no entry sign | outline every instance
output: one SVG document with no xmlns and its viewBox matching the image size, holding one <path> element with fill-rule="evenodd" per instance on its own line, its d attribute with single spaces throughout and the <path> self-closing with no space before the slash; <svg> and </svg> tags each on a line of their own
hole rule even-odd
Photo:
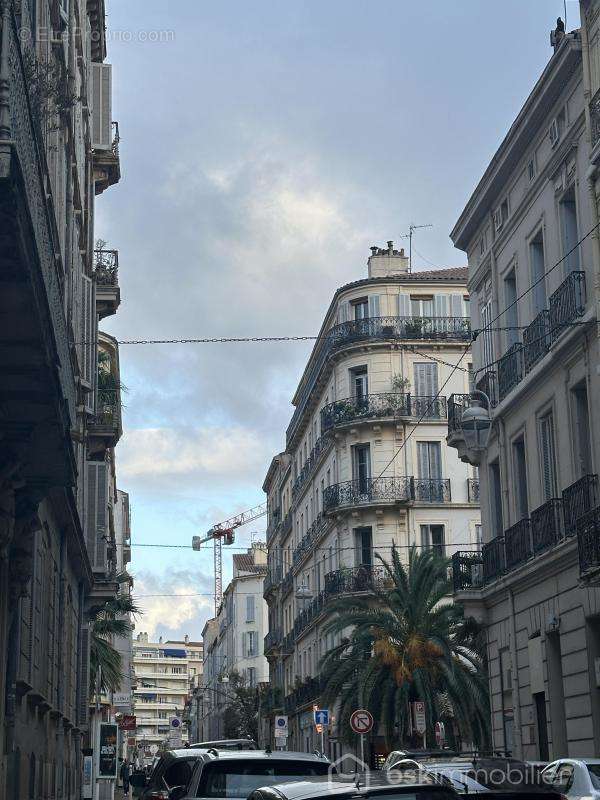
<svg viewBox="0 0 600 800">
<path fill-rule="evenodd" d="M 360 709 L 353 712 L 350 718 L 350 726 L 354 733 L 362 735 L 370 732 L 373 727 L 374 721 L 370 712 L 365 709 Z"/>
</svg>

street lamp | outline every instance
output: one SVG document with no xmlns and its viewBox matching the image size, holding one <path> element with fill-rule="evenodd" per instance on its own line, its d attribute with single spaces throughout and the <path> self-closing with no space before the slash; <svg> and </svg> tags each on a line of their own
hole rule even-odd
<svg viewBox="0 0 600 800">
<path fill-rule="evenodd" d="M 491 416 L 491 404 L 488 396 L 483 392 L 477 390 L 471 393 L 471 403 L 462 414 L 461 423 L 466 448 L 470 453 L 470 461 L 478 463 L 482 453 L 487 447 L 491 430 L 492 421 Z M 487 407 L 483 407 L 481 400 L 485 401 Z"/>
</svg>

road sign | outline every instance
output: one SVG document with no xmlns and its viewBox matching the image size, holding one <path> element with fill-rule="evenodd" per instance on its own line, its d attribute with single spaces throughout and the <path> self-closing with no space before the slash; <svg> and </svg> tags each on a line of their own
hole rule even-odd
<svg viewBox="0 0 600 800">
<path fill-rule="evenodd" d="M 329 709 L 314 709 L 314 717 L 315 725 L 328 726 L 329 724 Z"/>
<path fill-rule="evenodd" d="M 444 743 L 445 739 L 445 727 L 443 722 L 438 721 L 435 725 L 435 736 L 438 747 L 442 747 Z"/>
<path fill-rule="evenodd" d="M 125 731 L 131 731 L 136 729 L 136 716 L 132 715 L 123 715 L 120 719 L 118 723 L 120 730 Z"/>
<path fill-rule="evenodd" d="M 425 704 L 423 701 L 415 701 L 413 704 L 414 722 L 415 730 L 422 736 L 426 731 L 426 727 Z"/>
<path fill-rule="evenodd" d="M 370 712 L 364 708 L 353 712 L 350 718 L 350 725 L 353 732 L 361 735 L 370 732 L 373 727 L 374 721 Z"/>
<path fill-rule="evenodd" d="M 287 738 L 288 734 L 288 717 L 284 715 L 275 715 L 274 730 L 276 737 Z"/>
<path fill-rule="evenodd" d="M 173 717 L 170 721 L 170 725 L 173 729 L 177 729 L 181 727 L 182 722 L 180 721 L 182 720 L 177 717 Z"/>
</svg>

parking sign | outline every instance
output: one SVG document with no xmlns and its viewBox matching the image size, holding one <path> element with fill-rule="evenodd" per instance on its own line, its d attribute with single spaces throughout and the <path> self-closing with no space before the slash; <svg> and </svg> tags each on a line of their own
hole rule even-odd
<svg viewBox="0 0 600 800">
<path fill-rule="evenodd" d="M 274 731 L 276 737 L 287 738 L 288 734 L 288 717 L 285 715 L 279 715 L 275 716 Z"/>
</svg>

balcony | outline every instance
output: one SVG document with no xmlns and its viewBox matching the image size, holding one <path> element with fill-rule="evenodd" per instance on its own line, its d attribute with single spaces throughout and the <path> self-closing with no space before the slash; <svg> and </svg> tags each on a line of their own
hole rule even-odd
<svg viewBox="0 0 600 800">
<path fill-rule="evenodd" d="M 597 475 L 585 475 L 562 492 L 562 498 L 564 525 L 564 531 L 566 536 L 571 536 L 575 534 L 577 521 L 582 517 L 597 507 L 598 503 L 597 490 Z"/>
<path fill-rule="evenodd" d="M 315 595 L 312 599 L 295 618 L 293 632 L 296 638 L 300 636 L 304 631 L 322 612 L 326 603 L 327 597 L 326 593 L 323 591 Z"/>
<path fill-rule="evenodd" d="M 102 439 L 104 448 L 114 447 L 119 440 L 122 432 L 121 411 L 119 404 L 104 404 L 100 410 L 88 420 L 88 431 L 90 435 L 97 439 Z M 90 449 L 95 450 L 91 442 Z"/>
<path fill-rule="evenodd" d="M 502 536 L 498 536 L 482 546 L 483 579 L 484 583 L 488 583 L 501 575 L 505 570 L 506 561 L 505 563 L 504 539 Z"/>
<path fill-rule="evenodd" d="M 457 551 L 452 556 L 452 563 L 451 567 L 452 573 L 453 588 L 455 592 L 479 588 L 483 585 L 483 563 L 482 554 L 478 552 L 466 551 Z"/>
<path fill-rule="evenodd" d="M 480 483 L 479 479 L 469 478 L 467 481 L 467 497 L 469 503 L 478 504 L 480 503 Z"/>
<path fill-rule="evenodd" d="M 312 551 L 313 546 L 320 537 L 329 523 L 328 519 L 324 517 L 323 513 L 319 513 L 315 520 L 309 528 L 299 544 L 293 551 L 292 560 L 293 567 L 299 564 L 308 553 Z"/>
<path fill-rule="evenodd" d="M 542 552 L 558 543 L 564 537 L 563 528 L 562 500 L 554 497 L 532 512 L 530 516 L 532 543 L 534 553 Z"/>
<path fill-rule="evenodd" d="M 583 579 L 587 581 L 592 581 L 597 584 L 600 573 L 600 509 L 596 508 L 579 518 L 577 525 L 577 533 L 580 574 Z"/>
<path fill-rule="evenodd" d="M 530 518 L 524 518 L 504 532 L 505 561 L 507 570 L 513 569 L 526 561 L 533 556 L 533 552 L 531 538 Z"/>
<path fill-rule="evenodd" d="M 586 294 L 585 273 L 581 271 L 572 271 L 555 292 L 550 296 L 549 305 L 550 334 L 553 344 L 570 322 L 583 315 L 585 310 Z"/>
<path fill-rule="evenodd" d="M 329 431 L 324 431 L 315 444 L 305 462 L 299 474 L 296 478 L 292 485 L 292 497 L 295 498 L 298 493 L 310 476 L 317 465 L 321 456 L 326 450 L 330 441 Z"/>
<path fill-rule="evenodd" d="M 600 140 L 600 89 L 593 97 L 589 105 L 591 126 L 591 140 L 592 148 L 595 148 Z"/>
<path fill-rule="evenodd" d="M 393 582 L 387 575 L 383 567 L 374 567 L 370 565 L 363 565 L 352 568 L 346 567 L 325 574 L 325 591 L 327 598 L 343 594 L 349 594 L 374 591 L 393 587 Z"/>
<path fill-rule="evenodd" d="M 503 400 L 522 379 L 524 375 L 523 352 L 523 347 L 520 342 L 515 342 L 506 352 L 499 361 L 497 366 L 498 372 L 498 383 L 499 399 Z"/>
<path fill-rule="evenodd" d="M 291 714 L 295 713 L 299 707 L 310 703 L 312 704 L 318 700 L 321 689 L 321 682 L 319 678 L 310 678 L 301 683 L 289 694 L 284 698 L 284 702 L 286 713 Z"/>
<path fill-rule="evenodd" d="M 293 588 L 293 573 L 291 568 L 285 575 L 282 581 L 281 588 L 282 596 L 282 600 Z"/>
<path fill-rule="evenodd" d="M 119 182 L 121 177 L 120 166 L 120 156 L 119 151 L 120 141 L 119 122 L 112 121 L 112 144 L 110 148 L 105 150 L 101 150 L 97 149 L 93 151 L 93 162 L 95 186 L 95 194 L 98 195 L 102 193 L 111 186 Z"/>
<path fill-rule="evenodd" d="M 282 629 L 278 627 L 268 632 L 264 639 L 264 652 L 265 656 L 275 653 L 279 648 L 283 637 L 282 633 Z"/>
<path fill-rule="evenodd" d="M 523 332 L 523 353 L 525 373 L 527 373 L 544 357 L 549 350 L 551 342 L 550 337 L 550 318 L 548 309 L 543 309 Z"/>
<path fill-rule="evenodd" d="M 365 319 L 346 322 L 333 326 L 323 338 L 320 350 L 316 353 L 309 373 L 303 383 L 299 394 L 296 408 L 286 434 L 288 446 L 298 430 L 306 408 L 322 369 L 332 353 L 341 348 L 360 342 L 410 341 L 417 340 L 433 341 L 466 342 L 471 340 L 470 318 L 464 317 L 370 317 Z"/>
<path fill-rule="evenodd" d="M 498 392 L 498 377 L 496 372 L 489 370 L 482 375 L 477 381 L 476 388 L 480 391 L 484 392 L 488 397 L 493 408 L 499 403 Z"/>
<path fill-rule="evenodd" d="M 281 566 L 268 569 L 265 578 L 263 586 L 263 595 L 265 597 L 277 588 L 281 582 L 282 576 L 282 570 Z"/>
<path fill-rule="evenodd" d="M 401 393 L 378 393 L 356 398 L 349 398 L 333 402 L 323 408 L 321 412 L 321 431 L 327 431 L 337 427 L 361 421 L 368 421 L 382 419 L 394 419 L 411 416 L 410 405 L 410 395 Z"/>
<path fill-rule="evenodd" d="M 291 507 L 282 519 L 281 526 L 281 536 L 284 537 L 291 531 L 292 527 L 292 523 L 293 515 Z"/>
<path fill-rule="evenodd" d="M 96 249 L 94 253 L 94 277 L 96 289 L 96 309 L 100 319 L 115 314 L 120 304 L 120 290 L 118 278 L 119 265 L 118 250 Z"/>
<path fill-rule="evenodd" d="M 411 416 L 421 420 L 442 420 L 447 418 L 447 404 L 446 397 L 442 396 L 438 397 L 432 396 L 421 396 L 409 395 L 410 402 Z"/>
<path fill-rule="evenodd" d="M 412 497 L 415 502 L 437 503 L 447 503 L 451 502 L 451 488 L 450 479 L 442 478 L 431 478 L 427 479 L 414 477 L 412 481 Z"/>
<path fill-rule="evenodd" d="M 412 498 L 412 477 L 387 477 L 352 480 L 336 484 L 326 488 L 323 494 L 324 513 L 331 513 L 342 509 L 372 505 L 389 505 L 409 502 Z"/>
</svg>

